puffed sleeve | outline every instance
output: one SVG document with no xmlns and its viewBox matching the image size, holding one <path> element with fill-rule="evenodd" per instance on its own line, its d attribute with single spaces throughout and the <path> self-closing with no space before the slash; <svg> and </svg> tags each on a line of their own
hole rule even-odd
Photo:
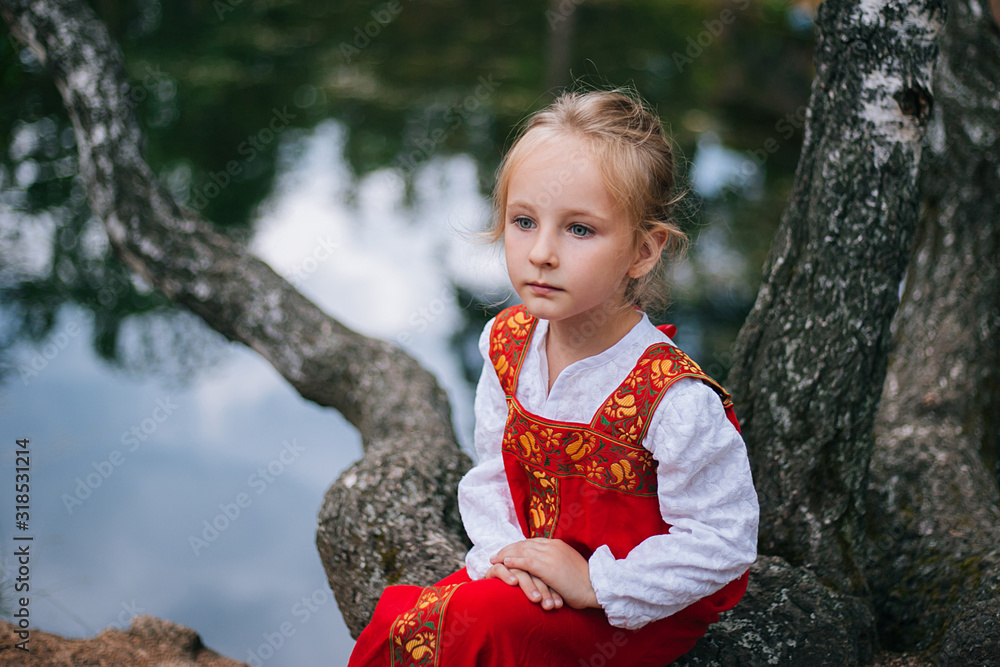
<svg viewBox="0 0 1000 667">
<path fill-rule="evenodd" d="M 744 441 L 726 417 L 719 396 L 700 380 L 685 377 L 669 389 L 655 411 L 643 443 L 657 461 L 658 496 L 661 516 L 671 527 L 669 534 L 652 536 L 640 543 L 624 559 L 616 559 L 606 544 L 598 548 L 589 559 L 590 577 L 597 598 L 612 625 L 632 630 L 668 616 L 715 592 L 744 573 L 755 559 L 759 510 Z"/>
<path fill-rule="evenodd" d="M 489 558 L 511 543 L 525 539 L 517 519 L 503 464 L 501 445 L 507 414 L 506 400 L 496 372 L 489 357 L 489 336 L 494 319 L 486 325 L 479 341 L 479 348 L 485 362 L 476 392 L 474 441 L 478 462 L 460 481 L 458 489 L 459 508 L 465 529 L 474 545 L 465 557 L 467 570 L 471 579 L 481 579 L 491 565 Z"/>
</svg>

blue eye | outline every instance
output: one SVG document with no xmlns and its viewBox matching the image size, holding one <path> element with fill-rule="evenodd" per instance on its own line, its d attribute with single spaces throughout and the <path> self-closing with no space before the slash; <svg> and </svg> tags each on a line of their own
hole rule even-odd
<svg viewBox="0 0 1000 667">
<path fill-rule="evenodd" d="M 570 226 L 569 230 L 572 235 L 582 238 L 588 236 L 592 233 L 591 229 L 584 225 L 579 223 L 575 223 Z"/>
<path fill-rule="evenodd" d="M 531 228 L 535 223 L 529 218 L 522 216 L 518 216 L 513 219 L 512 223 L 521 229 L 526 230 Z"/>
</svg>

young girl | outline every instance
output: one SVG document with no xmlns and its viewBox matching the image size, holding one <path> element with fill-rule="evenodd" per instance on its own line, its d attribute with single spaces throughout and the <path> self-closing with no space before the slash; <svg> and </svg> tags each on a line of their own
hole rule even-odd
<svg viewBox="0 0 1000 667">
<path fill-rule="evenodd" d="M 672 222 L 673 157 L 658 119 L 635 98 L 619 92 L 567 93 L 529 120 L 498 170 L 493 238 L 503 240 L 509 277 L 523 304 L 503 311 L 486 325 L 479 343 L 485 362 L 475 401 L 477 465 L 460 481 L 458 501 L 465 528 L 473 543 L 464 568 L 431 587 L 391 586 L 384 592 L 351 657 L 350 667 L 433 665 L 456 667 L 495 666 L 663 666 L 689 650 L 723 610 L 733 607 L 746 590 L 748 566 L 755 560 L 758 507 L 747 458 L 727 394 L 651 323 L 642 308 L 666 291 L 659 264 L 682 247 L 684 236 Z"/>
</svg>

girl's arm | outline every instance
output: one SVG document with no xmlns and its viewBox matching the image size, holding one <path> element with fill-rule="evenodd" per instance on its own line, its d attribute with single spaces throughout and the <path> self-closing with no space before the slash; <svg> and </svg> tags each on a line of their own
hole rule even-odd
<svg viewBox="0 0 1000 667">
<path fill-rule="evenodd" d="M 459 508 L 466 531 L 474 545 L 465 558 L 467 571 L 471 579 L 482 579 L 491 566 L 490 557 L 509 544 L 525 539 L 517 519 L 503 464 L 501 445 L 507 414 L 506 401 L 496 373 L 488 354 L 489 336 L 493 323 L 492 319 L 486 326 L 479 340 L 479 348 L 484 360 L 484 366 L 477 388 L 475 402 L 475 417 L 476 421 L 474 441 L 479 463 L 465 475 L 459 484 L 458 493 Z"/>
<path fill-rule="evenodd" d="M 634 629 L 667 616 L 716 591 L 745 572 L 756 557 L 756 541 L 759 511 L 744 442 L 726 417 L 717 393 L 697 379 L 682 379 L 669 389 L 654 413 L 644 443 L 658 461 L 657 478 L 661 516 L 672 527 L 668 535 L 651 536 L 635 547 L 625 558 L 617 560 L 606 545 L 598 548 L 589 560 L 590 579 L 597 598 L 613 626 Z"/>
</svg>

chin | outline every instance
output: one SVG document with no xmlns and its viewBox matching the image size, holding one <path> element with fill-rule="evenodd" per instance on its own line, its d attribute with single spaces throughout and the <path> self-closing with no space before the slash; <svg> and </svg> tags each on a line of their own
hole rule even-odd
<svg viewBox="0 0 1000 667">
<path fill-rule="evenodd" d="M 546 320 L 551 319 L 553 315 L 557 315 L 556 309 L 549 304 L 543 302 L 539 304 L 538 300 L 533 298 L 526 300 L 522 298 L 522 300 L 528 313 L 533 317 Z"/>
<path fill-rule="evenodd" d="M 527 312 L 533 317 L 541 319 L 548 319 L 548 316 L 544 309 L 540 309 L 525 302 L 525 307 Z"/>
</svg>

